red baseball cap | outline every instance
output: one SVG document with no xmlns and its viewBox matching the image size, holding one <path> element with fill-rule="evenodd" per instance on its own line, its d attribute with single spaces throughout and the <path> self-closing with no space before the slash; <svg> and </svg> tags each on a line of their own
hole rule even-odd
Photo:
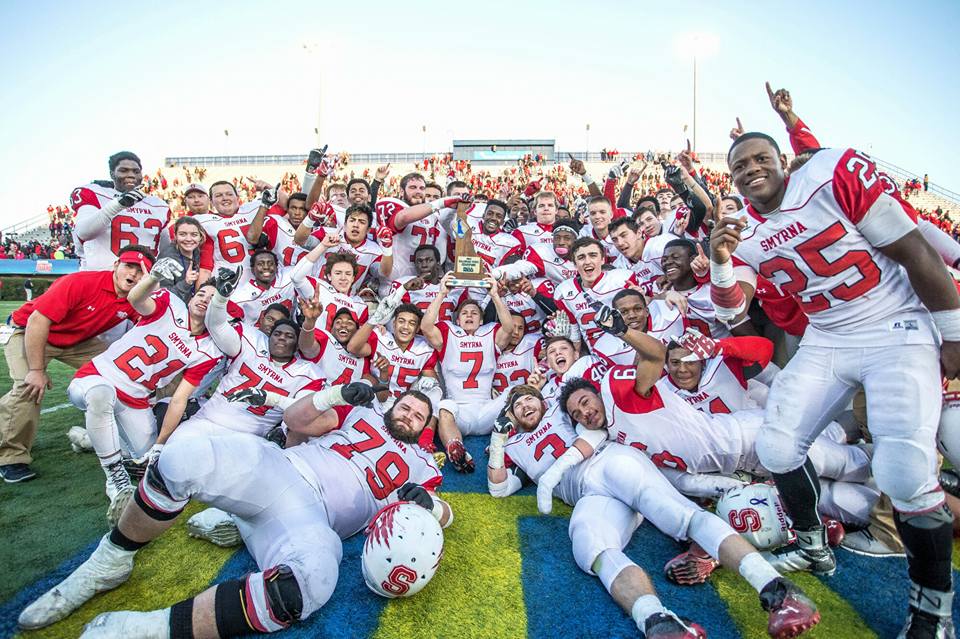
<svg viewBox="0 0 960 639">
<path fill-rule="evenodd" d="M 122 263 L 133 264 L 139 265 L 145 273 L 149 271 L 154 262 L 153 258 L 141 252 L 132 250 L 122 250 L 117 260 Z"/>
<path fill-rule="evenodd" d="M 188 194 L 193 191 L 198 191 L 204 194 L 208 194 L 207 193 L 206 189 L 201 185 L 197 183 L 192 183 L 188 185 L 184 191 L 184 197 Z"/>
</svg>

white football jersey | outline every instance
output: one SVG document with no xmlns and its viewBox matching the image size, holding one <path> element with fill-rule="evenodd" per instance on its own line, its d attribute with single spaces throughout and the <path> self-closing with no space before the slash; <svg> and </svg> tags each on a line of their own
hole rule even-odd
<svg viewBox="0 0 960 639">
<path fill-rule="evenodd" d="M 527 379 L 536 367 L 542 348 L 542 340 L 539 335 L 531 334 L 525 334 L 515 348 L 502 352 L 496 361 L 496 372 L 493 379 L 493 390 L 499 395 L 514 386 L 525 383 Z"/>
<path fill-rule="evenodd" d="M 716 319 L 715 308 L 710 298 L 711 285 L 709 281 L 697 285 L 692 289 L 679 292 L 686 296 L 688 301 L 688 308 L 684 319 L 685 325 L 696 329 L 705 335 L 714 339 L 720 339 L 732 336 L 730 331 L 725 324 Z"/>
<path fill-rule="evenodd" d="M 352 255 L 356 258 L 357 266 L 354 282 L 351 288 L 351 295 L 357 295 L 371 275 L 380 278 L 379 266 L 383 258 L 383 249 L 375 242 L 366 237 L 363 242 L 356 247 L 342 239 L 338 245 L 328 250 L 325 254 L 331 254 L 337 252 L 347 253 Z M 327 232 L 327 228 L 313 234 L 321 240 Z M 324 274 L 323 258 L 317 263 L 321 265 L 319 272 L 320 276 Z"/>
<path fill-rule="evenodd" d="M 397 500 L 396 490 L 408 482 L 416 483 L 431 491 L 438 491 L 442 482 L 442 476 L 432 455 L 416 444 L 408 444 L 393 437 L 384 423 L 384 414 L 378 406 L 372 408 L 354 407 L 348 411 L 336 411 L 341 422 L 338 428 L 305 444 L 286 449 L 285 453 L 304 478 L 322 492 L 329 511 L 337 514 L 336 521 L 331 521 L 331 526 L 344 538 L 360 530 L 384 506 Z M 350 485 L 340 470 L 343 466 L 330 459 L 331 452 L 348 461 L 357 485 Z"/>
<path fill-rule="evenodd" d="M 241 337 L 241 349 L 238 355 L 230 360 L 224 376 L 220 379 L 217 391 L 210 400 L 206 402 L 196 415 L 236 431 L 262 436 L 282 420 L 283 409 L 276 407 L 256 407 L 240 402 L 230 402 L 224 396 L 248 388 L 257 388 L 296 398 L 301 393 L 322 389 L 323 383 L 318 367 L 312 362 L 295 355 L 293 359 L 284 364 L 270 359 L 268 343 L 269 338 L 259 331 L 241 324 L 236 327 Z"/>
<path fill-rule="evenodd" d="M 609 233 L 603 238 L 599 237 L 591 223 L 586 223 L 580 230 L 579 237 L 591 237 L 599 241 L 603 245 L 606 257 L 606 262 L 611 263 L 621 255 L 610 238 Z"/>
<path fill-rule="evenodd" d="M 520 432 L 510 437 L 505 446 L 505 457 L 528 476 L 535 483 L 572 444 L 577 438 L 576 432 L 566 416 L 557 406 L 548 411 L 537 427 L 531 432 Z M 581 495 L 581 479 L 585 470 L 589 465 L 589 460 L 565 472 L 553 493 L 568 505 L 574 505 Z"/>
<path fill-rule="evenodd" d="M 393 279 L 417 274 L 414 263 L 414 251 L 418 246 L 431 245 L 437 247 L 440 254 L 440 261 L 444 260 L 444 249 L 447 245 L 447 233 L 441 226 L 438 213 L 434 212 L 420 220 L 410 223 L 402 229 L 397 229 L 395 223 L 396 214 L 409 205 L 394 198 L 384 198 L 377 201 L 376 207 L 378 219 L 386 220 L 386 224 L 394 233 L 394 262 L 392 274 Z"/>
<path fill-rule="evenodd" d="M 436 324 L 442 335 L 443 345 L 439 353 L 439 360 L 446 391 L 445 396 L 459 402 L 474 400 L 484 402 L 492 398 L 493 378 L 496 371 L 496 362 L 500 352 L 495 343 L 495 338 L 502 325 L 493 323 L 481 325 L 473 334 L 468 334 L 453 322 L 441 321 Z"/>
<path fill-rule="evenodd" d="M 246 239 L 245 234 L 260 206 L 259 199 L 240 205 L 238 210 L 233 216 L 227 217 L 214 213 L 201 214 L 195 217 L 203 228 L 212 247 L 213 264 L 212 275 L 216 276 L 220 267 L 235 270 L 239 265 L 243 268 L 240 281 L 245 281 L 253 277 L 250 259 L 253 249 Z"/>
<path fill-rule="evenodd" d="M 471 235 L 471 241 L 478 256 L 490 267 L 500 266 L 507 255 L 521 255 L 521 243 L 517 238 L 510 234 L 501 231 L 493 234 L 483 233 L 479 228 L 475 228 Z"/>
<path fill-rule="evenodd" d="M 185 303 L 167 290 L 161 289 L 151 295 L 157 309 L 150 315 L 142 317 L 139 322 L 110 345 L 108 349 L 80 368 L 75 377 L 98 375 L 113 383 L 119 400 L 129 406 L 146 409 L 149 405 L 149 399 L 155 390 L 168 384 L 180 373 L 188 383 L 198 385 L 220 360 L 223 355 L 206 331 L 200 335 L 192 335 L 188 311 Z"/>
<path fill-rule="evenodd" d="M 645 261 L 642 258 L 636 262 L 632 262 L 629 258 L 619 253 L 612 265 L 615 269 L 625 269 L 634 272 L 640 285 L 646 290 L 653 290 L 653 285 L 651 282 L 663 274 L 660 263 L 656 261 Z"/>
<path fill-rule="evenodd" d="M 757 404 L 748 394 L 743 360 L 735 357 L 724 357 L 722 354 L 704 361 L 699 385 L 696 390 L 691 391 L 680 388 L 669 375 L 662 379 L 663 386 L 676 394 L 693 407 L 712 415 L 727 414 L 741 410 L 758 408 Z"/>
<path fill-rule="evenodd" d="M 318 355 L 311 360 L 319 367 L 320 374 L 325 381 L 325 387 L 346 384 L 357 381 L 361 381 L 363 375 L 369 372 L 369 360 L 351 354 L 346 348 L 329 333 L 321 328 L 316 328 L 313 333 L 320 347 Z"/>
<path fill-rule="evenodd" d="M 509 310 L 520 314 L 524 320 L 525 334 L 539 334 L 542 330 L 542 325 L 546 318 L 546 313 L 533 299 L 530 295 L 523 293 L 507 293 L 501 297 Z M 553 297 L 554 289 L 553 284 L 544 278 L 530 282 L 535 289 L 543 293 L 549 298 Z M 488 294 L 482 302 L 484 309 L 490 304 L 491 299 Z"/>
<path fill-rule="evenodd" d="M 661 232 L 661 234 L 648 238 L 645 242 L 642 254 L 641 259 L 653 269 L 659 272 L 654 277 L 663 273 L 661 263 L 666 244 L 673 240 L 680 239 L 677 235 L 667 232 Z"/>
<path fill-rule="evenodd" d="M 401 303 L 414 305 L 424 313 L 431 303 L 440 293 L 439 284 L 425 284 L 421 289 L 405 291 L 401 299 Z M 469 292 L 465 290 L 455 289 L 449 293 L 440 307 L 439 320 L 451 320 L 454 311 Z M 390 292 L 394 291 L 416 277 L 411 275 L 395 279 L 390 288 Z"/>
<path fill-rule="evenodd" d="M 297 245 L 294 241 L 296 230 L 285 215 L 273 215 L 267 214 L 263 227 L 263 232 L 268 238 L 268 247 L 277 257 L 281 267 L 291 267 L 298 263 L 309 251 Z"/>
<path fill-rule="evenodd" d="M 726 414 L 712 418 L 705 413 L 694 408 L 674 393 L 662 378 L 651 388 L 647 398 L 635 392 L 636 370 L 633 366 L 614 366 L 605 374 L 600 386 L 601 398 L 604 405 L 609 440 L 641 449 L 658 466 L 693 473 L 731 473 L 738 469 L 743 446 L 740 426 Z"/>
<path fill-rule="evenodd" d="M 80 270 L 111 270 L 122 249 L 131 244 L 143 245 L 157 251 L 162 231 L 170 222 L 171 216 L 169 205 L 162 199 L 149 195 L 136 204 L 119 212 L 101 232 L 92 237 L 82 239 L 77 235 L 76 223 L 85 218 L 97 214 L 106 204 L 119 197 L 122 193 L 116 189 L 91 183 L 74 190 L 71 195 L 71 206 L 74 222 L 72 233 L 75 249 L 80 261 Z"/>
<path fill-rule="evenodd" d="M 435 371 L 439 358 L 437 351 L 421 336 L 416 336 L 406 349 L 402 349 L 390 333 L 381 334 L 376 330 L 372 330 L 367 343 L 371 347 L 371 370 L 382 379 L 387 376 L 391 394 L 398 396 L 406 390 L 426 371 Z M 378 356 L 384 357 L 388 363 L 387 371 L 382 371 L 372 366 L 372 362 Z"/>
<path fill-rule="evenodd" d="M 612 299 L 621 291 L 637 283 L 636 277 L 631 271 L 616 269 L 602 272 L 600 276 L 585 293 L 578 276 L 565 281 L 557 286 L 554 297 L 559 311 L 566 313 L 572 323 L 577 324 L 583 337 L 593 352 L 608 357 L 624 351 L 625 343 L 621 338 L 605 332 L 597 326 L 594 320 L 596 312 L 591 302 L 599 302 L 609 307 L 613 306 Z"/>
<path fill-rule="evenodd" d="M 310 276 L 306 280 L 310 288 L 315 292 L 319 290 L 319 299 L 324 309 L 321 315 L 317 320 L 316 326 L 328 331 L 332 329 L 333 321 L 337 312 L 341 308 L 348 308 L 359 326 L 366 322 L 369 314 L 368 308 L 363 299 L 358 296 L 339 293 L 327 281 Z"/>
<path fill-rule="evenodd" d="M 878 244 L 889 244 L 903 235 L 889 236 L 889 224 L 869 224 L 874 219 L 898 219 L 913 224 L 901 203 L 885 192 L 885 183 L 870 158 L 852 149 L 823 149 L 789 177 L 780 209 L 766 216 L 747 206 L 747 227 L 741 230 L 741 240 L 732 258 L 738 279 L 754 283 L 758 274 L 770 280 L 779 290 L 796 298 L 810 322 L 803 339 L 803 345 L 833 347 L 870 347 L 900 344 L 937 344 L 936 332 L 929 314 L 912 288 L 905 270 L 870 243 L 864 233 L 874 236 Z"/>
<path fill-rule="evenodd" d="M 512 235 L 521 242 L 521 249 L 525 251 L 530 248 L 540 245 L 553 245 L 553 225 L 545 225 L 535 222 L 531 222 L 520 226 L 513 231 Z"/>
<path fill-rule="evenodd" d="M 523 259 L 534 265 L 537 269 L 537 275 L 549 279 L 555 286 L 576 276 L 578 272 L 572 261 L 556 255 L 551 242 L 550 244 L 538 244 L 527 248 L 523 254 Z"/>
<path fill-rule="evenodd" d="M 281 266 L 271 286 L 264 288 L 254 279 L 250 279 L 240 284 L 230 296 L 230 300 L 239 306 L 243 312 L 243 321 L 252 326 L 258 325 L 260 317 L 267 306 L 276 303 L 281 304 L 293 314 L 296 294 L 295 286 L 288 272 Z"/>
</svg>

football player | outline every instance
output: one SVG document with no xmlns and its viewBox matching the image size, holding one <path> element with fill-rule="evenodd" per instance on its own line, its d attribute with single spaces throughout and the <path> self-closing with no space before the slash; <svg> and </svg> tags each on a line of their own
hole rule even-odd
<svg viewBox="0 0 960 639">
<path fill-rule="evenodd" d="M 422 311 L 426 311 L 432 301 L 440 295 L 440 280 L 443 273 L 442 269 L 440 253 L 436 246 L 426 245 L 415 248 L 414 259 L 417 274 L 399 278 L 393 282 L 390 290 L 394 292 L 402 288 L 404 292 L 401 298 L 402 303 L 415 305 Z M 440 319 L 445 320 L 450 319 L 451 314 L 464 298 L 468 292 L 462 291 L 455 293 L 448 291 L 443 297 L 440 310 Z"/>
<path fill-rule="evenodd" d="M 853 149 L 820 150 L 786 181 L 777 142 L 763 133 L 746 133 L 735 140 L 727 157 L 734 184 L 750 204 L 741 218 L 722 217 L 711 235 L 712 298 L 719 318 L 735 322 L 745 315 L 759 275 L 767 277 L 782 290 L 798 298 L 810 321 L 797 354 L 776 377 L 768 398 L 767 415 L 756 446 L 762 463 L 773 472 L 780 494 L 797 530 L 796 562 L 819 574 L 831 574 L 837 566 L 816 512 L 819 483 L 806 453 L 812 441 L 849 401 L 859 384 L 865 388 L 874 445 L 873 465 L 877 486 L 892 499 L 897 527 L 907 551 L 911 588 L 908 616 L 903 635 L 930 637 L 952 633 L 952 518 L 937 480 L 936 436 L 940 407 L 940 369 L 949 380 L 960 371 L 960 298 L 937 253 L 922 236 L 898 199 L 888 194 L 872 160 Z"/>
<path fill-rule="evenodd" d="M 261 197 L 261 204 L 245 233 L 246 240 L 252 246 L 261 246 L 261 237 L 267 237 L 265 247 L 274 252 L 279 258 L 280 265 L 284 267 L 292 267 L 308 252 L 295 243 L 296 231 L 304 220 L 307 214 L 306 201 L 307 197 L 305 193 L 299 192 L 288 195 L 282 190 L 277 190 L 276 201 L 270 204 L 272 192 Z"/>
<path fill-rule="evenodd" d="M 298 345 L 301 353 L 304 357 L 313 361 L 319 366 L 321 375 L 327 386 L 344 384 L 360 380 L 369 373 L 369 360 L 352 354 L 347 349 L 348 342 L 358 331 L 358 323 L 350 309 L 344 307 L 337 310 L 334 315 L 330 332 L 316 325 L 324 310 L 317 294 L 312 298 L 300 298 L 299 303 L 303 319 Z"/>
<path fill-rule="evenodd" d="M 687 309 L 685 315 L 686 326 L 692 326 L 705 336 L 718 339 L 730 336 L 730 331 L 724 324 L 716 319 L 716 314 L 710 299 L 710 281 L 698 282 L 694 272 L 693 264 L 698 255 L 703 263 L 707 263 L 701 247 L 689 239 L 677 238 L 666 243 L 661 261 L 661 266 L 664 272 L 665 286 L 687 297 Z"/>
<path fill-rule="evenodd" d="M 780 576 L 756 551 L 725 522 L 684 498 L 642 453 L 633 448 L 586 435 L 578 437 L 564 411 L 555 408 L 549 412 L 536 389 L 521 385 L 511 393 L 510 404 L 491 436 L 487 474 L 489 492 L 495 497 L 504 497 L 518 491 L 523 483 L 520 474 L 537 484 L 538 509 L 549 514 L 553 495 L 574 507 L 569 528 L 575 562 L 585 572 L 597 576 L 617 603 L 629 614 L 646 637 L 694 638 L 707 636 L 698 626 L 683 621 L 663 607 L 643 570 L 622 552 L 644 517 L 663 532 L 677 539 L 694 539 L 730 568 L 738 571 L 759 593 L 762 607 L 769 612 L 768 632 L 775 637 L 793 637 L 818 623 L 820 616 L 814 604 L 793 584 Z M 504 467 L 507 456 L 514 465 L 509 471 Z M 585 454 L 592 455 L 589 462 L 581 463 Z"/>
<path fill-rule="evenodd" d="M 513 319 L 500 296 L 496 281 L 491 275 L 485 279 L 490 291 L 491 303 L 495 306 L 499 323 L 482 324 L 483 311 L 479 303 L 469 298 L 461 302 L 454 313 L 455 323 L 439 319 L 442 302 L 448 295 L 453 274 L 448 272 L 440 282 L 440 294 L 431 302 L 419 327 L 425 339 L 439 354 L 439 362 L 443 375 L 446 399 L 440 403 L 438 435 L 454 468 L 462 472 L 474 472 L 474 463 L 462 444 L 463 435 L 488 434 L 505 401 L 505 397 L 492 401 L 494 376 L 497 358 L 511 340 Z"/>
<path fill-rule="evenodd" d="M 275 203 L 274 191 L 270 188 L 264 188 L 260 198 L 241 205 L 236 187 L 229 181 L 218 181 L 210 186 L 210 198 L 215 212 L 197 215 L 196 219 L 201 223 L 207 236 L 204 249 L 201 255 L 201 268 L 206 269 L 213 273 L 218 273 L 220 268 L 235 269 L 238 265 L 243 269 L 241 281 L 246 281 L 252 277 L 249 259 L 252 249 L 246 238 L 247 230 L 263 203 L 268 208 Z M 261 202 L 265 195 L 268 202 Z"/>
<path fill-rule="evenodd" d="M 326 243 L 327 251 L 347 252 L 355 256 L 357 263 L 357 274 L 351 290 L 352 295 L 357 294 L 370 277 L 380 282 L 389 282 L 393 269 L 393 232 L 387 227 L 379 227 L 375 232 L 376 242 L 369 238 L 372 221 L 372 210 L 365 204 L 353 204 L 345 211 L 345 219 L 338 243 Z M 322 227 L 306 238 L 305 246 L 312 249 L 320 242 L 324 242 L 326 237 L 332 233 L 336 233 L 335 229 Z"/>
<path fill-rule="evenodd" d="M 170 223 L 171 213 L 168 204 L 161 199 L 139 190 L 143 182 L 142 166 L 139 156 L 125 151 L 112 155 L 108 162 L 113 187 L 92 183 L 75 189 L 71 195 L 71 208 L 75 217 L 72 232 L 75 249 L 80 261 L 80 270 L 103 270 L 112 268 L 122 249 L 128 245 L 144 245 L 157 252 L 163 228 Z"/>
<path fill-rule="evenodd" d="M 642 257 L 645 243 L 644 236 L 636 222 L 627 216 L 612 220 L 609 227 L 609 237 L 619 253 L 613 262 L 613 268 L 621 268 L 633 271 L 642 286 L 649 286 L 647 283 L 662 274 L 659 264 L 645 262 Z"/>
<path fill-rule="evenodd" d="M 610 225 L 613 220 L 614 211 L 611 203 L 605 196 L 593 196 L 587 199 L 587 207 L 589 222 L 582 227 L 579 234 L 580 237 L 591 237 L 601 242 L 604 248 L 607 262 L 612 262 L 620 255 L 610 235 Z"/>
<path fill-rule="evenodd" d="M 574 221 L 565 219 L 552 226 L 551 242 L 537 242 L 526 248 L 523 253 L 523 261 L 533 265 L 533 272 L 528 274 L 548 279 L 556 286 L 576 275 L 576 267 L 572 261 L 571 247 L 577 239 L 580 226 Z M 508 270 L 507 279 L 515 279 Z M 523 267 L 522 263 L 515 263 L 515 267 Z"/>
<path fill-rule="evenodd" d="M 134 287 L 126 299 L 141 316 L 134 327 L 102 353 L 78 369 L 66 392 L 72 404 L 84 412 L 86 429 L 107 479 L 106 490 L 110 503 L 107 520 L 114 523 L 134 490 L 122 461 L 121 448 L 135 458 L 155 454 L 184 413 L 189 398 L 196 387 L 223 356 L 206 329 L 205 312 L 215 290 L 212 282 L 202 284 L 186 304 L 166 289 L 158 289 L 160 282 L 173 280 L 182 270 L 180 264 L 169 258 L 162 258 Z M 182 373 L 182 378 L 173 395 L 160 430 L 163 440 L 158 440 L 157 424 L 151 405 L 151 395 Z"/>
<path fill-rule="evenodd" d="M 288 270 L 279 268 L 277 256 L 268 249 L 262 248 L 254 251 L 250 258 L 252 278 L 240 284 L 231 296 L 231 301 L 239 306 L 243 313 L 243 321 L 253 326 L 257 325 L 265 309 L 273 304 L 279 304 L 290 310 L 293 306 L 293 302 L 296 295 L 295 285 Z"/>
<path fill-rule="evenodd" d="M 285 450 L 264 440 L 240 435 L 170 441 L 141 482 L 134 501 L 127 506 L 117 526 L 104 536 L 93 554 L 68 577 L 25 609 L 18 618 L 22 628 L 42 628 L 67 616 L 97 593 L 119 586 L 130 577 L 137 551 L 171 527 L 192 498 L 230 511 L 236 518 L 246 546 L 259 568 L 239 579 L 220 582 L 199 594 L 167 608 L 145 612 L 126 611 L 101 614 L 86 627 L 89 635 L 117 637 L 230 637 L 283 630 L 313 614 L 327 602 L 335 589 L 342 552 L 342 540 L 364 530 L 382 508 L 398 501 L 411 501 L 431 512 L 444 527 L 453 521 L 451 508 L 434 494 L 443 479 L 432 457 L 415 444 L 431 412 L 430 399 L 414 390 L 404 395 L 386 414 L 361 406 L 373 400 L 374 389 L 363 382 L 328 388 L 295 402 L 268 391 L 247 391 L 244 398 L 274 410 L 285 405 L 284 418 L 290 428 L 316 440 Z"/>
<path fill-rule="evenodd" d="M 533 205 L 535 221 L 524 224 L 515 229 L 512 234 L 520 243 L 520 248 L 524 253 L 529 248 L 542 244 L 551 244 L 553 240 L 554 225 L 556 221 L 558 204 L 556 195 L 550 191 L 540 191 L 534 196 Z"/>
<path fill-rule="evenodd" d="M 533 371 L 537 368 L 541 355 L 543 341 L 540 333 L 527 333 L 524 317 L 521 313 L 511 310 L 510 312 L 513 319 L 512 333 L 509 340 L 496 360 L 496 372 L 493 379 L 493 391 L 499 395 L 516 385 L 525 383 Z"/>
<path fill-rule="evenodd" d="M 303 297 L 310 298 L 317 296 L 324 309 L 318 324 L 328 332 L 332 327 L 333 318 L 337 310 L 346 306 L 353 313 L 358 324 L 365 322 L 369 312 L 365 301 L 360 296 L 351 294 L 357 271 L 357 260 L 352 254 L 343 252 L 326 253 L 323 271 L 324 275 L 322 279 L 307 274 L 314 271 L 316 263 L 329 247 L 339 242 L 339 238 L 332 234 L 325 237 L 319 245 L 310 251 L 292 271 L 291 276 L 298 294 Z"/>
</svg>

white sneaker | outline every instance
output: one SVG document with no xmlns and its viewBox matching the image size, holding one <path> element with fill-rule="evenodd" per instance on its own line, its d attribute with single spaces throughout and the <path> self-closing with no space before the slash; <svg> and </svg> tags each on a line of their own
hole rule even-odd
<svg viewBox="0 0 960 639">
<path fill-rule="evenodd" d="M 187 523 L 187 531 L 189 536 L 206 540 L 221 547 L 231 547 L 240 545 L 242 541 L 241 535 L 231 514 L 216 508 L 208 508 L 190 517 Z"/>
<path fill-rule="evenodd" d="M 69 576 L 22 611 L 17 621 L 22 629 L 38 629 L 54 623 L 66 617 L 98 593 L 115 588 L 126 581 L 132 571 L 135 551 L 126 551 L 110 542 L 109 536 L 105 535 L 91 556 L 84 562 Z"/>
<path fill-rule="evenodd" d="M 75 426 L 69 429 L 67 433 L 67 437 L 70 443 L 71 449 L 76 453 L 93 452 L 94 448 L 85 427 Z"/>
<path fill-rule="evenodd" d="M 110 503 L 107 509 L 106 518 L 108 523 L 111 528 L 117 524 L 124 510 L 133 497 L 136 491 L 136 487 L 131 484 L 119 490 L 116 490 L 110 498 Z M 110 491 L 108 489 L 108 496 Z"/>
<path fill-rule="evenodd" d="M 169 622 L 170 608 L 165 609 L 146 612 L 122 611 L 104 613 L 97 616 L 84 627 L 81 639 L 169 639 Z"/>
<path fill-rule="evenodd" d="M 894 549 L 892 549 L 878 539 L 867 528 L 853 532 L 848 532 L 840 543 L 840 547 L 855 554 L 872 557 L 906 557 L 905 553 Z"/>
</svg>

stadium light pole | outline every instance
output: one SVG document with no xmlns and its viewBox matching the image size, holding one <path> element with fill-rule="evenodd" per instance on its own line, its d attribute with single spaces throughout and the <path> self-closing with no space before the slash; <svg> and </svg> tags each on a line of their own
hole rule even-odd
<svg viewBox="0 0 960 639">
<path fill-rule="evenodd" d="M 693 137 L 692 150 L 696 153 L 697 145 L 697 55 L 695 49 L 693 57 L 693 116 L 692 120 L 693 124 L 693 131 L 692 133 Z"/>
<path fill-rule="evenodd" d="M 590 125 L 588 122 L 585 127 L 586 135 L 586 145 L 584 162 L 590 161 L 589 160 L 590 133 Z"/>
<path fill-rule="evenodd" d="M 318 63 L 307 65 L 315 70 L 317 81 L 318 94 L 317 105 L 317 117 L 315 130 L 317 139 L 316 144 L 317 148 L 322 147 L 323 143 L 323 73 L 319 63 L 322 62 L 321 50 L 319 44 L 315 42 L 306 42 L 301 45 L 303 50 L 307 55 L 309 61 Z"/>
</svg>

